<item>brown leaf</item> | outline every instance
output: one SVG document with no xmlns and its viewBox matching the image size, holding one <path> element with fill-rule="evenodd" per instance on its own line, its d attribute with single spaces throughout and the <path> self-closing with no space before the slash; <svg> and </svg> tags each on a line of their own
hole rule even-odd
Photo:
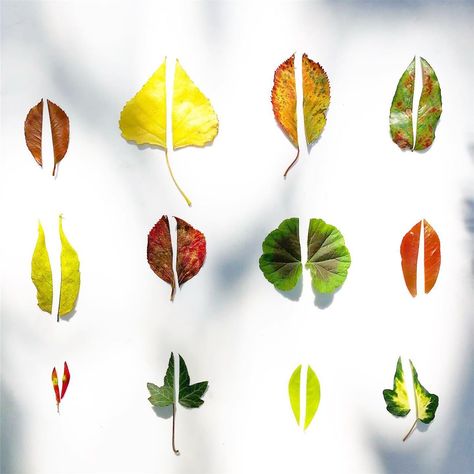
<svg viewBox="0 0 474 474">
<path fill-rule="evenodd" d="M 147 256 L 148 262 L 151 268 L 157 276 L 172 286 L 171 297 L 171 302 L 174 298 L 176 286 L 173 270 L 173 254 L 168 217 L 164 215 L 154 226 L 149 233 L 148 237 Z"/>
<path fill-rule="evenodd" d="M 59 163 L 64 157 L 67 151 L 69 143 L 69 119 L 65 112 L 57 105 L 49 100 L 47 100 L 51 129 L 54 154 L 54 162 L 53 175 L 55 174 L 56 168 Z"/>
<path fill-rule="evenodd" d="M 40 102 L 30 109 L 26 118 L 24 125 L 24 130 L 26 143 L 29 150 L 38 164 L 42 167 L 42 133 L 43 111 L 43 99 Z"/>
<path fill-rule="evenodd" d="M 206 255 L 206 240 L 204 234 L 194 228 L 182 219 L 175 217 L 177 224 L 177 268 L 178 284 L 180 286 L 197 274 L 203 265 Z"/>
</svg>

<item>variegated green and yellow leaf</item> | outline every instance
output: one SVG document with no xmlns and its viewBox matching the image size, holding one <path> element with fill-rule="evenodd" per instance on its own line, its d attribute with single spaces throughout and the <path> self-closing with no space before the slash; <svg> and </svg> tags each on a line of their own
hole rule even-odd
<svg viewBox="0 0 474 474">
<path fill-rule="evenodd" d="M 404 378 L 404 374 L 401 359 L 399 356 L 397 363 L 393 384 L 393 389 L 387 389 L 383 390 L 383 394 L 386 404 L 387 410 L 393 415 L 402 417 L 407 415 L 410 411 L 410 407 L 409 400 Z"/>
<path fill-rule="evenodd" d="M 415 395 L 417 419 L 426 424 L 430 423 L 435 418 L 435 414 L 439 403 L 439 398 L 437 395 L 429 393 L 421 384 L 418 379 L 418 374 L 411 360 L 410 361 Z"/>
</svg>

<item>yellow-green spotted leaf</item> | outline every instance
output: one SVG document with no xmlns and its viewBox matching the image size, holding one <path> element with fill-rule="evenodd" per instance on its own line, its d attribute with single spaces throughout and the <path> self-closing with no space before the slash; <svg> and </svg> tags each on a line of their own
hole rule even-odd
<svg viewBox="0 0 474 474">
<path fill-rule="evenodd" d="M 77 253 L 69 242 L 64 233 L 62 223 L 62 215 L 59 218 L 59 231 L 62 248 L 60 257 L 61 273 L 60 299 L 59 304 L 58 316 L 65 316 L 73 310 L 78 296 L 80 285 L 79 259 Z"/>
<path fill-rule="evenodd" d="M 426 424 L 430 423 L 435 417 L 435 413 L 438 407 L 439 399 L 437 395 L 429 393 L 421 384 L 418 379 L 418 374 L 411 360 L 410 362 L 412 373 L 415 396 L 416 404 L 416 409 L 417 419 Z"/>
<path fill-rule="evenodd" d="M 310 424 L 319 406 L 320 400 L 320 384 L 318 378 L 315 373 L 310 366 L 308 366 L 306 386 L 306 414 L 304 427 L 305 431 Z"/>
<path fill-rule="evenodd" d="M 383 396 L 385 400 L 387 410 L 393 415 L 402 417 L 407 415 L 410 411 L 409 399 L 408 396 L 404 378 L 404 374 L 401 359 L 399 356 L 397 363 L 393 384 L 393 389 L 387 389 L 383 390 Z"/>
<path fill-rule="evenodd" d="M 343 284 L 347 276 L 347 271 L 351 264 L 351 257 L 348 249 L 345 245 L 344 238 L 338 229 L 322 220 L 312 218 L 309 225 L 307 242 L 308 248 L 308 260 L 305 267 L 310 270 L 313 288 L 320 293 L 332 293 Z"/>
<path fill-rule="evenodd" d="M 38 223 L 38 239 L 33 253 L 31 265 L 31 278 L 37 290 L 37 299 L 38 305 L 42 311 L 52 313 L 53 291 L 52 272 L 48 252 L 46 247 L 45 236 L 41 223 Z"/>
<path fill-rule="evenodd" d="M 300 422 L 300 390 L 301 374 L 301 370 L 302 366 L 300 364 L 292 374 L 290 378 L 289 385 L 289 395 L 291 407 L 297 423 L 298 425 Z"/>
</svg>

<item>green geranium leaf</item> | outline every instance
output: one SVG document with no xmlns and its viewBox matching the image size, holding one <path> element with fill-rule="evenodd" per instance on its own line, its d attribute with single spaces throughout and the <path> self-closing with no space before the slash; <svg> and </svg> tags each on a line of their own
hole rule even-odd
<svg viewBox="0 0 474 474">
<path fill-rule="evenodd" d="M 190 380 L 188 371 L 184 359 L 180 356 L 180 368 L 179 391 L 179 403 L 183 406 L 189 408 L 197 408 L 205 402 L 201 398 L 205 392 L 208 386 L 208 382 L 206 381 L 197 383 L 190 385 Z"/>
<path fill-rule="evenodd" d="M 297 423 L 298 425 L 300 422 L 300 390 L 301 370 L 302 366 L 300 364 L 291 375 L 289 383 L 289 392 L 290 404 Z"/>
<path fill-rule="evenodd" d="M 337 228 L 329 224 L 327 224 L 321 219 L 310 219 L 310 223 L 308 231 L 308 260 L 305 267 L 310 270 L 314 289 L 320 293 L 332 293 L 343 284 L 347 276 L 347 272 L 351 263 L 351 259 L 349 251 L 345 245 L 344 238 Z"/>
<path fill-rule="evenodd" d="M 404 374 L 401 359 L 399 356 L 397 363 L 393 384 L 393 389 L 387 389 L 383 390 L 383 396 L 385 400 L 387 410 L 393 415 L 403 417 L 407 415 L 410 411 L 409 401 L 404 378 Z"/>
<path fill-rule="evenodd" d="M 159 407 L 165 407 L 174 404 L 174 357 L 173 353 L 171 353 L 168 366 L 164 380 L 164 384 L 161 388 L 152 383 L 148 383 L 147 386 L 151 396 L 148 399 L 152 405 Z"/>
<path fill-rule="evenodd" d="M 301 251 L 299 237 L 299 218 L 290 218 L 283 221 L 278 228 L 272 231 L 265 239 L 262 245 L 263 254 L 260 258 L 259 263 L 260 268 L 267 280 L 280 290 L 289 291 L 295 287 L 302 274 Z"/>
</svg>

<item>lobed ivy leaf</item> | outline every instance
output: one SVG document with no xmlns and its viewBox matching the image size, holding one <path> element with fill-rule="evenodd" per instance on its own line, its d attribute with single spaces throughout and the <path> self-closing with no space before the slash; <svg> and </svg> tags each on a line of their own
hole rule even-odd
<svg viewBox="0 0 474 474">
<path fill-rule="evenodd" d="M 204 394 L 208 386 L 208 382 L 205 381 L 197 383 L 191 385 L 188 371 L 184 360 L 181 355 L 179 355 L 180 365 L 179 388 L 179 403 L 183 406 L 189 408 L 199 408 L 204 402 L 201 398 Z"/>
<path fill-rule="evenodd" d="M 299 237 L 299 218 L 290 218 L 283 221 L 278 228 L 269 233 L 262 244 L 263 253 L 258 263 L 266 279 L 278 289 L 288 291 L 295 287 L 302 274 L 301 251 Z"/>
<path fill-rule="evenodd" d="M 164 378 L 164 382 L 163 386 L 159 387 L 152 383 L 147 383 L 147 387 L 150 393 L 150 397 L 148 399 L 153 406 L 161 407 L 165 407 L 174 404 L 174 356 L 172 352 L 170 356 L 167 370 Z"/>
<path fill-rule="evenodd" d="M 401 357 L 399 357 L 397 363 L 393 384 L 393 389 L 387 389 L 383 390 L 383 394 L 386 404 L 386 409 L 393 415 L 403 417 L 407 415 L 410 411 L 409 399 L 405 384 L 403 368 L 402 366 Z"/>
<path fill-rule="evenodd" d="M 347 271 L 351 264 L 351 259 L 349 251 L 345 245 L 344 238 L 338 229 L 330 224 L 326 224 L 322 219 L 313 219 L 310 219 L 308 233 L 308 260 L 305 267 L 310 270 L 312 279 L 312 284 L 315 290 L 321 293 L 329 293 L 333 292 L 343 284 L 347 276 Z"/>
</svg>

